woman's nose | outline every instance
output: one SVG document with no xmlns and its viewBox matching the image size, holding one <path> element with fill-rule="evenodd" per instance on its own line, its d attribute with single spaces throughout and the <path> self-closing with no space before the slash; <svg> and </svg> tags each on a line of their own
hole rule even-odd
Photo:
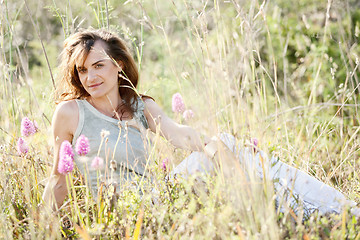
<svg viewBox="0 0 360 240">
<path fill-rule="evenodd" d="M 88 79 L 89 80 L 93 80 L 95 77 L 96 76 L 94 71 L 90 70 L 88 70 L 88 77 L 87 75 Z"/>
</svg>

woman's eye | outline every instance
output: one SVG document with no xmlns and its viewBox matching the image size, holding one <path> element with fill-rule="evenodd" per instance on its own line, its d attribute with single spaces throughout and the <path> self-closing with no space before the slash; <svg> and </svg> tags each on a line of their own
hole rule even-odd
<svg viewBox="0 0 360 240">
<path fill-rule="evenodd" d="M 99 68 L 103 66 L 103 64 L 98 64 L 94 67 L 97 68 Z"/>
<path fill-rule="evenodd" d="M 85 73 L 86 71 L 87 70 L 82 68 L 77 70 L 79 71 L 77 72 L 81 73 Z"/>
</svg>

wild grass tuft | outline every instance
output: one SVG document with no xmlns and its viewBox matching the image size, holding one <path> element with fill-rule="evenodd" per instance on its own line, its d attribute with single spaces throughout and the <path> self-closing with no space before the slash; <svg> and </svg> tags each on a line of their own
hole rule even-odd
<svg viewBox="0 0 360 240">
<path fill-rule="evenodd" d="M 317 0 L 284 1 L 205 1 L 127 0 L 66 1 L 63 5 L 55 1 L 5 0 L 1 3 L 0 28 L 0 76 L 1 80 L 0 101 L 0 238 L 52 239 L 57 238 L 111 239 L 255 239 L 304 238 L 360 239 L 360 222 L 345 211 L 342 215 L 320 216 L 313 214 L 308 220 L 288 208 L 283 212 L 276 210 L 272 183 L 252 177 L 226 185 L 220 177 L 205 177 L 202 183 L 193 177 L 179 182 L 169 181 L 160 166 L 162 159 L 169 158 L 174 166 L 187 156 L 188 152 L 171 147 L 164 139 L 155 135 L 148 163 L 153 179 L 142 179 L 141 185 L 134 188 L 123 186 L 118 192 L 117 198 L 113 198 L 113 189 L 109 188 L 97 200 L 84 185 L 86 179 L 75 170 L 68 178 L 71 191 L 62 208 L 54 213 L 44 213 L 41 196 L 52 166 L 52 146 L 50 140 L 50 120 L 55 106 L 52 100 L 53 81 L 56 77 L 58 57 L 64 38 L 81 27 L 102 27 L 117 30 L 129 45 L 140 70 L 140 92 L 152 96 L 172 118 L 192 126 L 210 136 L 229 131 L 242 144 L 254 137 L 258 139 L 260 148 L 270 155 L 276 154 L 285 162 L 300 169 L 343 192 L 348 198 L 360 203 L 359 120 L 359 55 L 360 13 L 358 1 L 352 0 L 324 2 Z M 20 136 L 20 121 L 25 116 L 38 122 L 40 131 L 27 141 L 30 147 L 27 156 L 18 156 L 15 143 Z M 194 111 L 195 117 L 188 121 L 171 112 L 171 96 L 179 91 L 184 98 L 186 107 Z"/>
</svg>

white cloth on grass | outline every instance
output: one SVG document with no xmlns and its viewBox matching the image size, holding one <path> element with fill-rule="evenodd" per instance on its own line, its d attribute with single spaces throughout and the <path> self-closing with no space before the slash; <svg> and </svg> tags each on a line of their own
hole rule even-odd
<svg viewBox="0 0 360 240">
<path fill-rule="evenodd" d="M 352 207 L 352 213 L 360 217 L 360 209 L 355 207 L 356 203 L 347 199 L 343 194 L 334 188 L 322 182 L 300 170 L 289 165 L 281 161 L 273 156 L 270 160 L 263 151 L 258 151 L 255 155 L 251 148 L 241 148 L 241 146 L 236 146 L 236 140 L 231 134 L 222 133 L 219 137 L 227 146 L 231 150 L 237 155 L 241 165 L 246 166 L 247 170 L 255 170 L 259 178 L 266 177 L 274 182 L 274 187 L 276 194 L 277 203 L 280 204 L 280 210 L 284 210 L 285 205 L 291 206 L 296 212 L 299 207 L 303 208 L 305 216 L 307 216 L 318 209 L 320 214 L 333 213 L 341 213 L 346 206 Z M 210 173 L 214 168 L 213 163 L 206 156 L 203 152 L 194 152 L 185 159 L 172 171 L 170 175 L 181 175 L 184 177 L 197 173 Z M 265 164 L 262 166 L 260 156 Z"/>
</svg>

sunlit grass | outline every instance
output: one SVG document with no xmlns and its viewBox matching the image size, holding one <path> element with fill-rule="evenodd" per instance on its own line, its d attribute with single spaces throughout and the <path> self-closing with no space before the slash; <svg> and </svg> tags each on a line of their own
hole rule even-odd
<svg viewBox="0 0 360 240">
<path fill-rule="evenodd" d="M 358 92 L 359 64 L 358 37 L 354 35 L 360 23 L 356 10 L 350 17 L 352 0 L 341 3 L 314 1 L 300 1 L 296 8 L 286 1 L 277 1 L 265 4 L 257 1 L 133 1 L 117 2 L 113 1 L 67 2 L 61 5 L 55 1 L 27 1 L 29 12 L 25 8 L 24 1 L 3 1 L 1 8 L 1 62 L 0 121 L 0 207 L 0 238 L 64 238 L 179 239 L 219 239 L 338 238 L 359 239 L 360 224 L 345 211 L 343 215 L 320 217 L 315 214 L 305 221 L 301 214 L 297 215 L 288 209 L 280 213 L 275 207 L 271 182 L 263 182 L 255 177 L 225 185 L 221 176 L 205 178 L 202 185 L 193 178 L 179 182 L 166 181 L 166 175 L 159 166 L 164 158 L 169 158 L 175 167 L 189 152 L 174 148 L 157 135 L 153 140 L 153 149 L 149 157 L 149 171 L 154 177 L 141 182 L 142 194 L 136 189 L 123 186 L 116 201 L 112 197 L 112 189 L 108 189 L 101 198 L 95 199 L 84 185 L 86 180 L 76 171 L 69 175 L 69 184 L 73 186 L 62 208 L 53 214 L 44 211 L 41 196 L 52 166 L 52 149 L 49 123 L 53 111 L 51 69 L 55 77 L 58 54 L 64 37 L 77 28 L 90 26 L 116 29 L 128 43 L 140 68 L 140 91 L 154 97 L 170 116 L 180 122 L 189 124 L 210 137 L 224 131 L 235 135 L 241 144 L 254 137 L 259 139 L 260 148 L 269 154 L 276 154 L 284 161 L 337 188 L 352 200 L 360 202 Z M 16 142 L 20 134 L 20 122 L 25 115 L 39 123 L 40 131 L 29 140 L 30 151 L 26 157 L 19 157 L 16 151 Z M 187 123 L 181 116 L 171 112 L 171 97 L 177 91 L 183 95 L 186 106 L 195 112 L 195 117 Z M 45 51 L 48 55 L 49 67 L 45 58 Z M 310 11 L 303 8 L 308 3 Z"/>
</svg>

